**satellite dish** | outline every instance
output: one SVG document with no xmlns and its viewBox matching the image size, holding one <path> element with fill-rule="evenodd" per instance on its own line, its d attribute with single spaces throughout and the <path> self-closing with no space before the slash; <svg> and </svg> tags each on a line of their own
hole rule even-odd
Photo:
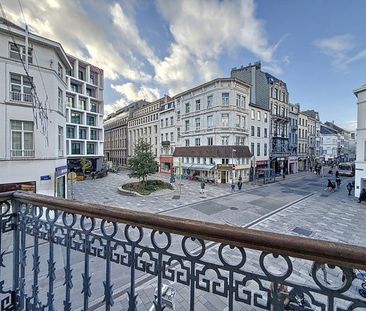
<svg viewBox="0 0 366 311">
<path fill-rule="evenodd" d="M 74 181 L 75 181 L 77 176 L 75 172 L 71 172 L 69 173 L 68 174 L 68 179 Z"/>
</svg>

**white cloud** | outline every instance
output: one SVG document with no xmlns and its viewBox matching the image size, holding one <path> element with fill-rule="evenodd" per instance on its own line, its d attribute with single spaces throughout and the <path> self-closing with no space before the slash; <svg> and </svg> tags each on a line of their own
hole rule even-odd
<svg viewBox="0 0 366 311">
<path fill-rule="evenodd" d="M 148 74 L 140 69 L 133 56 L 133 53 L 121 53 L 116 49 L 108 36 L 106 29 L 110 30 L 110 27 L 103 29 L 82 7 L 80 1 L 54 0 L 43 1 L 33 0 L 23 1 L 24 13 L 28 24 L 33 32 L 60 42 L 68 53 L 84 59 L 103 69 L 106 77 L 113 80 L 123 77 L 134 81 L 147 80 L 152 77 Z M 17 1 L 5 0 L 3 4 L 8 17 L 18 24 L 23 24 L 23 19 Z M 102 15 L 101 18 L 105 24 L 110 20 L 109 13 L 104 2 L 91 1 L 87 3 L 94 9 L 93 13 Z M 118 21 L 118 15 L 114 18 Z"/>
<path fill-rule="evenodd" d="M 349 52 L 355 48 L 355 39 L 352 35 L 348 34 L 344 34 L 342 35 L 337 35 L 332 37 L 316 40 L 314 43 L 321 51 L 332 59 L 332 64 L 336 67 L 343 67 L 348 61 L 349 56 Z"/>
<path fill-rule="evenodd" d="M 124 84 L 118 85 L 111 84 L 111 88 L 118 92 L 120 94 L 129 102 L 135 101 L 140 99 L 144 99 L 147 101 L 153 101 L 159 98 L 160 96 L 159 89 L 155 88 L 151 88 L 143 85 L 139 88 L 137 88 L 135 84 L 129 82 Z"/>
<path fill-rule="evenodd" d="M 198 82 L 203 82 L 216 77 L 221 74 L 217 59 L 225 53 L 230 53 L 242 49 L 246 49 L 268 65 L 268 68 L 275 70 L 279 74 L 281 69 L 278 63 L 274 59 L 274 53 L 279 44 L 271 46 L 268 42 L 263 23 L 255 15 L 255 7 L 252 0 L 234 1 L 225 1 L 213 0 L 209 2 L 203 0 L 169 1 L 158 0 L 158 8 L 161 14 L 170 25 L 170 31 L 174 38 L 174 42 L 170 46 L 170 54 L 159 63 L 155 65 L 155 80 L 166 86 L 172 91 L 181 91 L 188 86 L 192 86 Z"/>
</svg>

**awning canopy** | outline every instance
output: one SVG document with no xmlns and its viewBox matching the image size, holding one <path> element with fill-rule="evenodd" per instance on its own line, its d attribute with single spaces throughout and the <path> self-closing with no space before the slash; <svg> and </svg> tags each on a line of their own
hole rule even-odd
<svg viewBox="0 0 366 311">
<path fill-rule="evenodd" d="M 181 164 L 181 166 L 183 169 L 187 169 L 191 167 L 193 165 L 190 163 L 185 163 Z"/>
<path fill-rule="evenodd" d="M 192 170 L 203 171 L 208 171 L 214 168 L 216 166 L 213 164 L 208 164 L 210 165 L 202 164 L 194 164 L 188 169 Z"/>
</svg>

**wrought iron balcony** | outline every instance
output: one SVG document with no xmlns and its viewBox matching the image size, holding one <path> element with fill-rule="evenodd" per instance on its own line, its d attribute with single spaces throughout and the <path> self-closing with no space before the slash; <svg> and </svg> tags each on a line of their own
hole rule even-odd
<svg viewBox="0 0 366 311">
<path fill-rule="evenodd" d="M 100 310 L 164 310 L 174 309 L 174 303 L 182 302 L 178 310 L 204 310 L 201 299 L 204 293 L 221 310 L 269 310 L 272 304 L 273 310 L 284 310 L 284 303 L 294 304 L 305 299 L 308 307 L 294 310 L 366 310 L 366 300 L 350 289 L 355 286 L 353 269 L 366 269 L 365 248 L 338 243 L 315 240 L 223 225 L 139 212 L 107 206 L 60 199 L 22 192 L 0 194 L 1 212 L 0 229 L 0 300 L 1 310 Z M 150 283 L 153 287 L 149 297 L 144 290 Z M 323 279 L 323 272 L 327 270 L 330 284 Z M 126 300 L 125 306 L 115 304 Z"/>
</svg>

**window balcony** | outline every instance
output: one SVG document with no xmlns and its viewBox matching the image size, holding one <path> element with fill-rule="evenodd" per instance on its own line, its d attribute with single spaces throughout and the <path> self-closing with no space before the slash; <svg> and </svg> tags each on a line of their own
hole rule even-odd
<svg viewBox="0 0 366 311">
<path fill-rule="evenodd" d="M 32 94 L 16 92 L 14 91 L 10 91 L 10 100 L 13 101 L 21 102 L 32 103 L 33 101 L 33 99 Z"/>
<path fill-rule="evenodd" d="M 174 310 L 177 302 L 187 310 L 212 310 L 212 305 L 203 306 L 202 298 L 215 303 L 218 310 L 270 310 L 271 304 L 274 311 L 284 310 L 284 301 L 287 296 L 294 310 L 366 310 L 366 300 L 356 292 L 356 284 L 362 290 L 355 269 L 366 269 L 365 255 L 366 249 L 362 247 L 255 230 L 135 211 L 114 207 L 67 200 L 22 192 L 0 193 L 0 202 L 2 206 L 1 221 L 0 270 L 1 297 L 2 307 L 6 302 L 6 310 L 115 310 Z M 284 284 L 290 295 L 270 290 Z M 296 306 L 303 296 L 308 305 L 306 308 Z M 323 270 L 328 270 L 329 283 L 324 281 Z"/>
<path fill-rule="evenodd" d="M 35 154 L 35 150 L 25 150 L 18 149 L 14 150 L 10 150 L 11 154 L 11 158 L 34 158 Z"/>
</svg>

